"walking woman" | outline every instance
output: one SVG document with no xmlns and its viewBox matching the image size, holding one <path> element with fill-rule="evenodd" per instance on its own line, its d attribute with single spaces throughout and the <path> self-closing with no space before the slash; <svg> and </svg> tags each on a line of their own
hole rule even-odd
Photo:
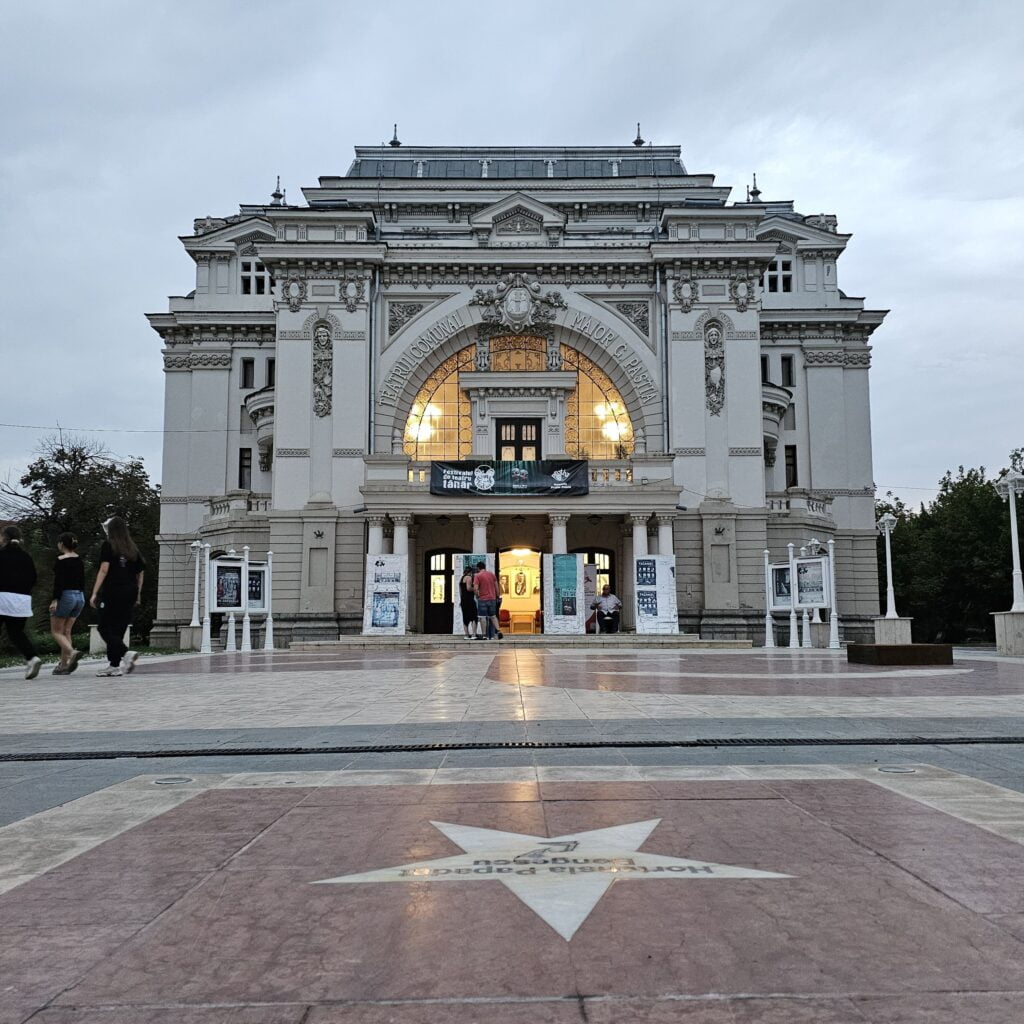
<svg viewBox="0 0 1024 1024">
<path fill-rule="evenodd" d="M 123 638 L 130 624 L 134 609 L 140 604 L 144 578 L 145 562 L 131 537 L 123 518 L 114 515 L 103 524 L 107 537 L 100 549 L 100 564 L 89 604 L 99 610 L 99 632 L 106 644 L 109 667 L 98 672 L 98 676 L 119 676 L 133 672 L 138 656 L 137 652 L 126 649 Z"/>
<path fill-rule="evenodd" d="M 33 679 L 38 675 L 41 662 L 30 639 L 24 634 L 25 626 L 32 613 L 31 593 L 37 578 L 36 570 L 31 557 L 22 547 L 20 529 L 11 523 L 0 530 L 0 624 L 6 627 L 9 640 L 26 660 L 25 679 Z"/>
<path fill-rule="evenodd" d="M 84 609 L 85 601 L 84 593 L 85 581 L 84 564 L 77 552 L 78 540 L 72 533 L 64 532 L 58 539 L 58 557 L 54 565 L 53 598 L 49 607 L 51 618 L 51 633 L 60 650 L 60 659 L 52 673 L 56 675 L 71 674 L 76 670 L 81 653 L 74 648 L 72 637 L 73 625 Z"/>
<path fill-rule="evenodd" d="M 468 640 L 479 638 L 478 627 L 478 615 L 474 587 L 474 571 L 468 564 L 459 582 L 460 611 L 462 616 L 464 629 L 464 638 Z"/>
</svg>

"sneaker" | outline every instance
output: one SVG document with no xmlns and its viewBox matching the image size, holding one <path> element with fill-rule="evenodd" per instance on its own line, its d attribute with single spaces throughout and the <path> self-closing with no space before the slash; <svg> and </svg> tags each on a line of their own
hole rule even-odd
<svg viewBox="0 0 1024 1024">
<path fill-rule="evenodd" d="M 96 675 L 100 677 L 118 677 L 122 676 L 122 671 L 120 667 L 111 666 L 97 672 Z"/>
<path fill-rule="evenodd" d="M 135 651 L 131 650 L 127 651 L 123 660 L 123 671 L 125 675 L 130 674 L 134 669 L 137 661 L 139 657 L 139 653 Z"/>
<path fill-rule="evenodd" d="M 79 660 L 81 657 L 82 652 L 77 650 L 73 650 L 70 656 L 66 669 L 66 674 L 72 674 L 77 669 Z"/>
<path fill-rule="evenodd" d="M 484 636 L 477 634 L 471 639 L 478 640 L 484 640 L 485 638 Z"/>
<path fill-rule="evenodd" d="M 52 675 L 66 675 L 70 673 L 66 666 L 59 663 L 53 668 Z"/>
<path fill-rule="evenodd" d="M 474 637 L 468 634 L 464 634 L 464 639 L 467 640 L 472 640 L 473 638 Z"/>
<path fill-rule="evenodd" d="M 34 656 L 26 663 L 25 674 L 25 679 L 28 680 L 34 679 L 39 673 L 42 662 L 38 656 Z"/>
<path fill-rule="evenodd" d="M 504 638 L 504 636 L 503 632 L 499 631 L 498 630 L 497 637 L 499 640 Z"/>
</svg>

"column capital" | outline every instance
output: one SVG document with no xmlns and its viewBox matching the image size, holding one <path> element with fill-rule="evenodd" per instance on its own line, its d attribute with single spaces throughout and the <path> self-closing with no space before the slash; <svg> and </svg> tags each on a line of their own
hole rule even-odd
<svg viewBox="0 0 1024 1024">
<path fill-rule="evenodd" d="M 669 513 L 657 512 L 656 517 L 659 524 L 665 523 L 666 524 L 673 522 L 678 516 L 674 513 Z"/>
<path fill-rule="evenodd" d="M 621 522 L 619 523 L 620 537 L 632 540 L 633 532 L 631 523 Z"/>
<path fill-rule="evenodd" d="M 382 528 L 386 518 L 387 517 L 383 514 L 372 513 L 365 516 L 365 520 L 369 526 Z"/>
<path fill-rule="evenodd" d="M 548 519 L 552 525 L 565 525 L 571 517 L 571 513 L 548 513 Z"/>
<path fill-rule="evenodd" d="M 634 513 L 629 514 L 633 526 L 642 526 L 646 527 L 648 521 L 650 517 L 651 513 Z"/>
<path fill-rule="evenodd" d="M 392 522 L 395 526 L 399 526 L 399 525 L 408 527 L 411 523 L 413 519 L 413 513 L 390 513 L 389 515 Z"/>
<path fill-rule="evenodd" d="M 469 518 L 474 526 L 485 526 L 489 523 L 490 515 L 489 513 L 470 513 Z"/>
</svg>

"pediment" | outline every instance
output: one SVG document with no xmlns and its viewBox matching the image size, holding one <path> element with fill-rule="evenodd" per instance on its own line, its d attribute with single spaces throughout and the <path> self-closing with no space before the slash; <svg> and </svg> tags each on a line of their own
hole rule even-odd
<svg viewBox="0 0 1024 1024">
<path fill-rule="evenodd" d="M 830 248 L 840 250 L 844 248 L 850 236 L 829 230 L 811 223 L 794 221 L 788 218 L 770 217 L 762 221 L 757 232 L 757 241 L 776 241 L 793 251 L 799 248 Z M 808 218 L 816 221 L 820 218 Z"/>
<path fill-rule="evenodd" d="M 236 247 L 242 249 L 252 245 L 275 240 L 275 232 L 270 223 L 262 218 L 251 217 L 210 228 L 199 235 L 185 236 L 182 240 L 187 250 L 194 254 L 206 251 L 221 252 Z"/>
<path fill-rule="evenodd" d="M 475 230 L 491 228 L 496 234 L 524 235 L 535 234 L 539 235 L 551 229 L 561 229 L 565 222 L 565 216 L 551 207 L 524 193 L 517 192 L 473 215 L 470 221 L 471 227 Z"/>
</svg>

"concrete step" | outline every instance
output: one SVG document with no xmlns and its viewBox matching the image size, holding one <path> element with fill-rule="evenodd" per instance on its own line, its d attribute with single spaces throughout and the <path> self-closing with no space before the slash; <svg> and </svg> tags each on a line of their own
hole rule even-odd
<svg viewBox="0 0 1024 1024">
<path fill-rule="evenodd" d="M 348 650 L 409 651 L 461 650 L 468 653 L 487 651 L 493 653 L 500 649 L 604 648 L 623 649 L 750 649 L 753 645 L 751 640 L 703 640 L 696 634 L 643 635 L 634 634 L 594 635 L 514 635 L 506 633 L 503 640 L 483 642 L 465 640 L 462 635 L 434 635 L 412 634 L 397 637 L 346 635 L 330 641 L 295 641 L 289 645 L 290 651 L 312 653 L 335 653 Z"/>
</svg>

